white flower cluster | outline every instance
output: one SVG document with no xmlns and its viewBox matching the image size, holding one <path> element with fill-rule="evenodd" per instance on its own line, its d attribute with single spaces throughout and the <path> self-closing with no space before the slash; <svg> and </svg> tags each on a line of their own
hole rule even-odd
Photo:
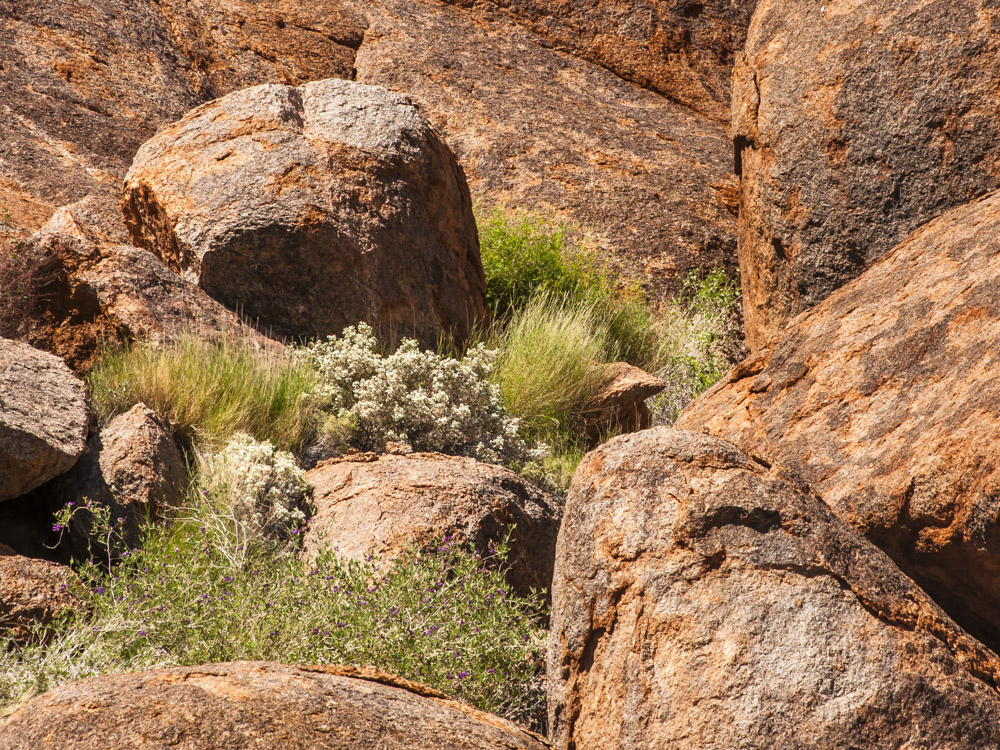
<svg viewBox="0 0 1000 750">
<path fill-rule="evenodd" d="M 232 518 L 250 530 L 271 538 L 282 538 L 304 525 L 312 487 L 306 482 L 304 471 L 298 467 L 292 453 L 276 450 L 270 442 L 259 442 L 247 434 L 237 433 L 221 451 L 204 459 L 200 474 L 204 492 L 216 503 L 224 503 Z"/>
<path fill-rule="evenodd" d="M 473 348 L 460 360 L 421 350 L 415 340 L 405 338 L 394 353 L 384 356 L 379 353 L 377 341 L 370 327 L 363 323 L 345 330 L 343 336 L 308 346 L 301 354 L 318 369 L 324 379 L 323 393 L 336 413 L 352 413 L 358 421 L 361 447 L 383 451 L 387 442 L 407 442 L 416 450 L 431 451 L 470 456 L 482 461 L 497 463 L 524 462 L 535 457 L 519 437 L 518 420 L 506 412 L 498 386 L 490 381 L 497 353 L 480 345 Z"/>
</svg>

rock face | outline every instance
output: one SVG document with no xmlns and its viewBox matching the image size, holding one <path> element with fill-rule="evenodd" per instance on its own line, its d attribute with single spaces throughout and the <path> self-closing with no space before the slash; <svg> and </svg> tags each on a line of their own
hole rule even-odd
<svg viewBox="0 0 1000 750">
<path fill-rule="evenodd" d="M 402 0 L 380 0 L 369 11 L 369 26 L 356 58 L 357 80 L 408 94 L 454 150 L 475 191 L 491 201 L 550 212 L 587 230 L 601 255 L 663 299 L 678 288 L 678 276 L 693 268 L 735 264 L 736 204 L 738 200 L 727 127 L 591 64 L 543 47 L 546 41 L 485 6 L 477 6 L 474 16 L 453 7 Z"/>
<path fill-rule="evenodd" d="M 792 475 L 762 466 L 721 440 L 691 432 L 658 428 L 614 439 L 586 456 L 575 476 L 558 542 L 548 669 L 551 736 L 557 749 L 670 748 L 677 749 L 907 747 L 983 748 L 1000 743 L 1000 659 L 960 629 L 881 552 L 835 516 L 822 500 Z"/>
<path fill-rule="evenodd" d="M 1000 94 L 1000 8 L 967 0 L 901 4 L 888 0 L 802 4 L 793 0 L 760 0 L 749 31 L 745 58 L 735 66 L 733 92 L 733 132 L 742 183 L 739 240 L 747 339 L 753 351 L 781 332 L 792 316 L 818 302 L 865 269 L 917 227 L 947 210 L 1000 187 L 1000 122 L 994 104 Z"/>
<path fill-rule="evenodd" d="M 113 221 L 106 216 L 106 196 L 96 195 L 56 211 L 43 228 L 26 240 L 25 249 L 44 258 L 44 267 L 49 280 L 41 299 L 42 312 L 29 334 L 29 343 L 59 356 L 80 374 L 89 370 L 102 343 L 117 340 L 146 340 L 159 344 L 190 334 L 213 341 L 226 334 L 252 342 L 260 348 L 279 347 L 280 343 L 264 337 L 194 284 L 184 281 L 150 253 L 123 244 L 124 225 L 115 233 Z M 112 227 L 110 236 L 96 227 Z"/>
<path fill-rule="evenodd" d="M 193 107 L 235 89 L 271 81 L 294 85 L 318 78 L 351 75 L 354 49 L 360 42 L 365 21 L 359 16 L 354 20 L 339 0 L 263 0 L 259 2 L 195 0 L 83 0 L 68 5 L 60 0 L 33 0 L 28 4 L 6 0 L 0 3 L 0 202 L 11 213 L 14 225 L 32 230 L 40 228 L 56 208 L 118 185 L 140 144 Z"/>
<path fill-rule="evenodd" d="M 119 552 L 140 546 L 140 530 L 144 520 L 181 501 L 187 478 L 184 461 L 170 433 L 153 411 L 143 404 L 138 404 L 126 413 L 118 415 L 88 441 L 88 451 L 71 470 L 47 485 L 44 491 L 51 507 L 63 507 L 68 501 L 80 505 L 86 500 L 94 507 L 108 507 L 117 537 L 112 544 L 113 551 Z M 100 547 L 104 541 L 93 537 L 92 520 L 81 515 L 74 518 L 69 530 L 70 554 L 77 559 L 86 558 L 92 542 Z"/>
<path fill-rule="evenodd" d="M 430 453 L 402 455 L 362 455 L 362 460 L 334 460 L 321 464 L 305 476 L 314 487 L 313 502 L 316 508 L 305 542 L 305 555 L 315 555 L 321 544 L 335 549 L 338 555 L 359 560 L 373 554 L 392 559 L 413 544 L 422 548 L 447 535 L 457 543 L 469 543 L 485 554 L 490 544 L 504 537 L 510 524 L 515 526 L 509 557 L 511 585 L 519 592 L 550 587 L 555 544 L 562 510 L 553 499 L 514 473 L 499 466 L 481 463 L 469 458 Z"/>
<path fill-rule="evenodd" d="M 684 0 L 641 0 L 637 2 L 554 2 L 550 0 L 496 0 L 498 5 L 556 49 L 565 50 L 607 69 L 620 77 L 663 95 L 719 122 L 728 123 L 730 80 L 735 54 L 742 49 L 750 19 L 757 0 L 709 0 L 703 3 Z M 448 0 L 461 7 L 473 9 L 477 7 L 475 0 Z"/>
<path fill-rule="evenodd" d="M 22 642 L 30 637 L 34 628 L 48 624 L 58 613 L 80 607 L 80 600 L 75 591 L 76 587 L 81 585 L 77 576 L 68 568 L 51 562 L 13 555 L 11 549 L 0 544 L 0 641 L 12 640 Z"/>
<path fill-rule="evenodd" d="M 180 743 L 191 750 L 268 748 L 350 750 L 380 750 L 384 748 L 412 748 L 416 750 L 543 750 L 548 747 L 540 738 L 499 718 L 447 698 L 427 688 L 380 672 L 342 667 L 295 667 L 256 662 L 237 662 L 95 678 L 63 686 L 37 698 L 0 722 L 0 749 L 9 750 L 31 747 L 40 750 L 97 750 L 110 747 L 159 748 Z"/>
<path fill-rule="evenodd" d="M 134 243 L 157 254 L 170 267 L 193 278 L 210 296 L 283 335 L 315 338 L 338 333 L 361 320 L 392 336 L 414 336 L 429 346 L 445 332 L 464 339 L 474 322 L 486 317 L 485 286 L 469 192 L 463 174 L 450 151 L 406 98 L 379 88 L 328 79 L 297 88 L 267 85 L 238 92 L 196 110 L 142 146 L 126 178 L 122 209 Z"/>
<path fill-rule="evenodd" d="M 606 369 L 605 381 L 598 391 L 584 406 L 585 431 L 589 446 L 594 449 L 603 437 L 617 430 L 623 434 L 649 428 L 652 424 L 652 415 L 645 401 L 663 390 L 667 385 L 660 379 L 624 361 L 609 365 Z"/>
<path fill-rule="evenodd" d="M 994 648 L 1000 648 L 1000 494 L 1000 383 L 995 342 L 1000 333 L 1000 262 L 994 249 L 1000 240 L 1000 192 L 953 211 L 919 229 L 862 276 L 795 320 L 786 335 L 743 363 L 683 413 L 677 426 L 709 432 L 801 474 L 836 512 L 881 547 L 961 624 Z"/>
<path fill-rule="evenodd" d="M 16 497 L 69 469 L 85 449 L 89 417 L 82 383 L 58 358 L 21 343 L 0 338 L 0 501 Z"/>
</svg>

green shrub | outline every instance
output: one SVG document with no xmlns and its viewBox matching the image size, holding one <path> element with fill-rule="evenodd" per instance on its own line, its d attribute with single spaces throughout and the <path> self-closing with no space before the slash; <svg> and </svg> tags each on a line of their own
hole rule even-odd
<svg viewBox="0 0 1000 750">
<path fill-rule="evenodd" d="M 103 422 L 141 402 L 146 404 L 183 436 L 216 447 L 223 446 L 236 432 L 245 432 L 260 440 L 268 440 L 279 449 L 297 451 L 309 440 L 315 428 L 314 397 L 315 373 L 308 365 L 294 361 L 278 352 L 259 350 L 249 342 L 227 338 L 213 342 L 186 335 L 176 342 L 160 347 L 144 344 L 103 353 L 88 379 L 91 403 L 99 419 Z"/>
<path fill-rule="evenodd" d="M 481 252 L 486 280 L 487 300 L 495 318 L 503 325 L 541 292 L 571 305 L 589 307 L 607 328 L 605 360 L 623 359 L 646 369 L 654 369 L 657 347 L 653 327 L 654 317 L 640 289 L 636 286 L 622 286 L 600 262 L 591 248 L 567 240 L 568 232 L 566 226 L 526 212 L 511 212 L 495 209 L 478 218 Z"/>
<path fill-rule="evenodd" d="M 606 350 L 606 327 L 591 307 L 562 300 L 545 293 L 535 295 L 523 308 L 514 312 L 508 324 L 496 337 L 495 342 L 500 352 L 494 377 L 499 386 L 508 410 L 521 420 L 527 433 L 535 438 L 553 442 L 561 435 L 568 438 L 579 432 L 581 408 L 599 385 L 595 364 L 604 361 Z"/>
<path fill-rule="evenodd" d="M 721 268 L 715 268 L 703 275 L 693 272 L 685 278 L 680 293 L 663 315 L 657 326 L 660 367 L 655 373 L 668 384 L 666 390 L 654 399 L 652 406 L 655 423 L 671 424 L 690 401 L 718 381 L 734 363 L 745 356 L 737 310 L 740 286 Z"/>
<path fill-rule="evenodd" d="M 496 352 L 480 344 L 472 347 L 459 359 L 420 349 L 416 341 L 405 338 L 394 353 L 382 354 L 371 328 L 363 324 L 345 330 L 342 337 L 314 343 L 298 351 L 299 360 L 312 366 L 320 375 L 319 391 L 324 399 L 324 408 L 341 420 L 350 415 L 356 432 L 352 440 L 357 448 L 384 450 L 387 442 L 408 442 L 414 449 L 470 456 L 486 462 L 510 463 L 528 460 L 532 455 L 520 437 L 518 421 L 507 413 L 498 387 L 491 382 Z"/>
<path fill-rule="evenodd" d="M 99 674 L 244 659 L 317 664 L 337 663 L 374 666 L 426 684 L 479 707 L 535 728 L 542 728 L 545 706 L 541 678 L 545 634 L 540 597 L 524 599 L 512 595 L 501 571 L 464 549 L 444 541 L 433 553 L 410 552 L 389 565 L 339 560 L 326 551 L 313 563 L 302 562 L 293 547 L 259 538 L 248 556 L 238 561 L 226 553 L 239 539 L 220 544 L 215 532 L 229 527 L 207 503 L 189 510 L 187 519 L 148 533 L 144 548 L 128 556 L 110 572 L 90 565 L 80 571 L 90 589 L 91 614 L 59 623 L 47 644 L 0 650 L 0 713 L 61 683 Z M 495 553 L 505 560 L 505 547 Z"/>
</svg>

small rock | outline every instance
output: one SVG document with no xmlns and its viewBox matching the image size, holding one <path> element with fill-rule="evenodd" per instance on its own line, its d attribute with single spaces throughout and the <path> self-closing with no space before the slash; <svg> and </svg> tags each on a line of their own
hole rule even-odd
<svg viewBox="0 0 1000 750">
<path fill-rule="evenodd" d="M 604 437 L 613 432 L 629 433 L 648 428 L 652 425 L 652 414 L 644 401 L 665 389 L 667 383 L 626 362 L 619 362 L 606 366 L 604 373 L 604 383 L 583 408 L 586 435 L 589 447 L 596 447 Z"/>
<path fill-rule="evenodd" d="M 89 418 L 83 383 L 56 357 L 23 343 L 0 338 L 0 502 L 23 494 L 71 468 L 85 449 Z"/>
<path fill-rule="evenodd" d="M 506 468 L 465 458 L 432 453 L 383 455 L 374 460 L 349 459 L 325 461 L 305 476 L 314 487 L 313 504 L 317 507 L 305 540 L 305 555 L 314 556 L 322 545 L 334 550 L 341 557 L 362 560 L 373 554 L 390 560 L 414 545 L 424 549 L 448 536 L 456 544 L 469 544 L 485 555 L 490 544 L 502 539 L 510 526 L 515 526 L 510 544 L 508 577 L 515 590 L 525 595 L 531 587 L 549 589 L 561 508 L 549 496 Z"/>
<path fill-rule="evenodd" d="M 8 639 L 18 642 L 26 641 L 38 627 L 49 624 L 60 612 L 76 609 L 82 604 L 76 589 L 81 583 L 75 573 L 67 567 L 48 561 L 19 556 L 8 547 L 0 544 L 0 644 Z"/>
</svg>

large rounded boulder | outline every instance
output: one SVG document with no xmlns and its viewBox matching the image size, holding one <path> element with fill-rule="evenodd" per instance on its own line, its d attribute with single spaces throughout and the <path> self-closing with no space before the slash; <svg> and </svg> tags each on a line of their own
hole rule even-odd
<svg viewBox="0 0 1000 750">
<path fill-rule="evenodd" d="M 809 748 L 986 748 L 1000 744 L 1000 659 L 964 632 L 879 550 L 837 517 L 809 487 L 789 473 L 757 462 L 720 439 L 686 431 L 658 428 L 613 439 L 585 457 L 573 480 L 557 547 L 547 678 L 551 737 L 556 749 L 786 750 Z"/>
<path fill-rule="evenodd" d="M 454 156 L 407 98 L 379 88 L 331 78 L 300 87 L 264 85 L 237 92 L 197 108 L 141 147 L 126 178 L 122 206 L 133 243 L 158 255 L 170 267 L 196 281 L 212 297 L 283 336 L 324 337 L 363 320 L 390 337 L 411 336 L 433 345 L 443 333 L 463 338 L 476 320 L 486 316 L 483 273 L 467 181 Z"/>
<path fill-rule="evenodd" d="M 180 747 L 192 750 L 307 750 L 386 750 L 393 747 L 415 750 L 544 750 L 548 746 L 537 736 L 499 718 L 449 699 L 430 689 L 381 672 L 343 667 L 297 667 L 257 661 L 175 668 L 135 674 L 101 676 L 66 685 L 40 696 L 0 722 L 0 750 L 103 750 L 107 748 L 132 748 L 139 750 Z"/>
<path fill-rule="evenodd" d="M 767 461 L 789 467 L 809 482 L 841 517 L 882 548 L 965 628 L 995 649 L 1000 648 L 1000 378 L 1000 255 L 1000 192 L 953 211 L 919 229 L 863 275 L 796 319 L 782 338 L 761 349 L 685 410 L 676 426 L 718 436 Z"/>
<path fill-rule="evenodd" d="M 742 177 L 739 236 L 747 340 L 754 351 L 779 334 L 794 315 L 819 301 L 864 270 L 917 227 L 949 209 L 1000 187 L 1000 120 L 996 105 L 1000 92 L 1000 7 L 971 0 L 933 0 L 916 4 L 891 1 L 802 3 L 796 0 L 760 0 L 750 25 L 744 58 L 736 63 L 733 81 L 733 126 L 737 170 Z"/>
</svg>

